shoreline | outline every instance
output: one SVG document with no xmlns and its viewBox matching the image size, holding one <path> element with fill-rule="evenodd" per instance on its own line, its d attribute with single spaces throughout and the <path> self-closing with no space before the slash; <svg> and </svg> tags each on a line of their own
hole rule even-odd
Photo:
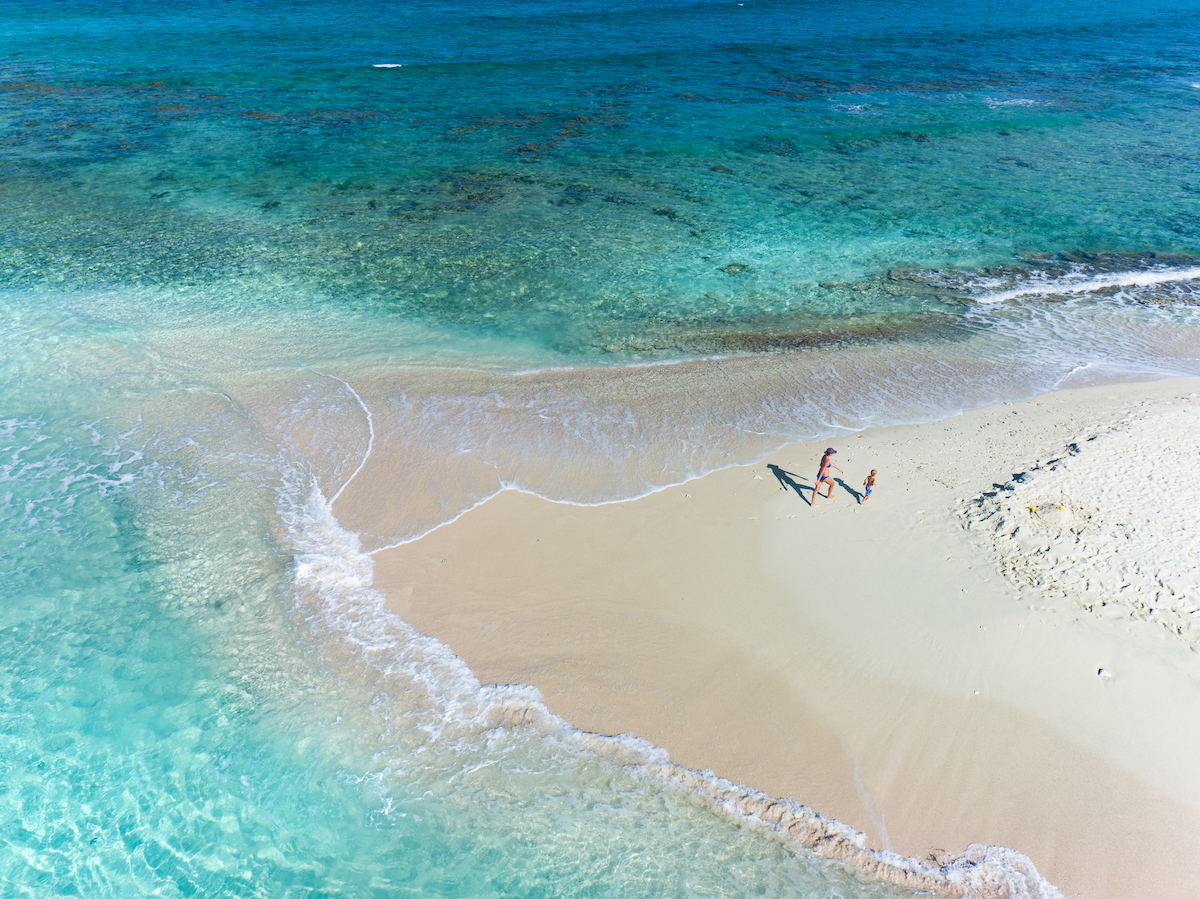
<svg viewBox="0 0 1200 899">
<path fill-rule="evenodd" d="M 1152 628 L 1101 620 L 1026 594 L 997 574 L 957 518 L 957 506 L 1085 432 L 1109 429 L 1140 402 L 1177 404 L 1198 382 L 1178 380 L 1061 390 L 1023 403 L 997 404 L 937 422 L 872 429 L 833 441 L 852 488 L 870 466 L 880 468 L 880 487 L 868 506 L 855 506 L 843 487 L 813 510 L 764 463 L 727 468 L 637 499 L 597 506 L 567 505 L 507 490 L 415 541 L 376 553 L 375 583 L 398 616 L 459 654 L 482 682 L 533 684 L 550 710 L 582 730 L 605 734 L 631 733 L 667 750 L 673 761 L 773 796 L 787 796 L 866 835 L 868 846 L 920 859 L 976 843 L 1010 847 L 1029 856 L 1042 874 L 1071 897 L 1179 894 L 1200 884 L 1200 786 L 1170 763 L 1157 783 L 1145 781 L 1159 744 L 1180 739 L 1162 726 L 1171 708 L 1144 707 L 1145 690 L 1164 685 L 1200 699 L 1196 653 L 1181 646 L 1158 647 Z M 1090 657 L 1110 652 L 1115 642 L 1137 644 L 1118 681 L 1099 685 L 1129 692 L 1115 713 L 1090 694 L 1098 679 Z M 804 488 L 821 449 L 794 443 L 768 458 Z M 1104 746 L 1133 727 L 1153 739 L 1120 739 L 1127 757 L 1114 757 Z M 948 444 L 959 451 L 933 472 L 924 456 L 948 453 Z M 1140 687 L 1126 672 L 1145 669 Z"/>
</svg>

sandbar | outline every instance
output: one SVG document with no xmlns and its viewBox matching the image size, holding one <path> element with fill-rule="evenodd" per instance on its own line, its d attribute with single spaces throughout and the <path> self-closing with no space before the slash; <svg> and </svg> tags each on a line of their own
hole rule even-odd
<svg viewBox="0 0 1200 899">
<path fill-rule="evenodd" d="M 869 845 L 922 859 L 977 843 L 1007 846 L 1026 854 L 1065 895 L 1085 899 L 1200 895 L 1200 658 L 1180 549 L 1200 497 L 1200 454 L 1175 453 L 1164 472 L 1155 453 L 1172 442 L 1182 414 L 1200 416 L 1197 381 L 1166 380 L 1059 390 L 1026 402 L 997 404 L 940 421 L 867 430 L 832 440 L 789 445 L 755 464 L 727 468 L 634 500 L 585 507 L 507 490 L 417 540 L 375 553 L 375 585 L 405 622 L 449 645 L 484 683 L 527 683 L 539 689 L 549 709 L 584 731 L 640 736 L 666 749 L 674 761 L 780 797 L 790 797 L 865 833 Z M 1141 581 L 1090 607 L 1088 581 L 1057 582 L 1089 554 L 1062 552 L 1062 538 L 1099 540 L 1104 521 L 1139 531 L 1130 512 L 1149 489 L 1169 489 L 1183 513 L 1170 540 L 1151 533 L 1138 547 Z M 818 458 L 826 445 L 837 447 L 838 481 L 833 497 L 808 504 Z M 1154 599 L 1163 614 L 1147 614 L 1146 581 L 1155 572 L 1155 552 L 1176 576 L 1177 593 Z M 1007 500 L 1009 520 L 1023 507 L 1046 533 L 1022 543 L 994 520 Z M 1135 447 L 1137 490 L 1112 490 L 1103 473 Z M 868 503 L 856 501 L 864 475 L 877 468 L 879 485 Z M 1123 547 L 1109 542 L 1106 577 L 1119 579 Z M 1066 520 L 1053 507 L 1073 489 L 1078 495 Z M 1084 515 L 1093 531 L 1074 534 Z"/>
</svg>

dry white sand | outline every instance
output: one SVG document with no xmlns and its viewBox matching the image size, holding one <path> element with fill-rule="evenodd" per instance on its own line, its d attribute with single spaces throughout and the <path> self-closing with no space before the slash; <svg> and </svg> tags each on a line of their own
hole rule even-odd
<svg viewBox="0 0 1200 899">
<path fill-rule="evenodd" d="M 757 465 L 733 468 L 633 501 L 593 507 L 558 504 L 509 490 L 413 543 L 378 553 L 375 582 L 406 622 L 450 645 L 484 682 L 529 682 L 541 690 L 550 709 L 586 731 L 636 734 L 668 749 L 674 761 L 804 804 L 865 832 L 869 844 L 918 857 L 979 842 L 1023 851 L 1067 895 L 1090 899 L 1200 895 L 1200 655 L 1196 632 L 1195 528 L 1200 490 L 1196 381 L 1167 381 L 1062 391 L 1026 403 L 998 405 L 935 423 L 870 430 L 832 442 L 845 475 L 830 500 L 807 501 L 822 443 L 793 445 Z M 852 495 L 870 468 L 880 471 L 876 495 L 861 507 Z M 374 459 L 361 479 L 401 460 Z M 363 527 L 361 502 L 348 526 Z"/>
</svg>

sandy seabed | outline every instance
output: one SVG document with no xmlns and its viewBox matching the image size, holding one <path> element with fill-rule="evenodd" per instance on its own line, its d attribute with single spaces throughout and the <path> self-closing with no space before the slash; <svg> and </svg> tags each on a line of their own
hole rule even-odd
<svg viewBox="0 0 1200 899">
<path fill-rule="evenodd" d="M 1068 896 L 1095 899 L 1200 895 L 1200 592 L 1197 588 L 1200 410 L 1197 381 L 1170 380 L 1063 390 L 1024 403 L 998 404 L 938 422 L 873 429 L 831 441 L 790 445 L 757 464 L 729 468 L 635 500 L 588 507 L 506 491 L 416 541 L 376 553 L 375 583 L 404 621 L 451 646 L 484 683 L 531 683 L 551 710 L 586 732 L 636 735 L 667 749 L 673 761 L 775 796 L 792 798 L 865 833 L 867 845 L 934 861 L 974 843 L 1014 847 Z M 808 505 L 817 462 L 826 445 L 837 447 L 834 497 Z M 875 467 L 879 484 L 869 502 L 858 504 L 862 480 Z M 370 504 L 358 503 L 346 524 L 358 528 Z"/>
</svg>

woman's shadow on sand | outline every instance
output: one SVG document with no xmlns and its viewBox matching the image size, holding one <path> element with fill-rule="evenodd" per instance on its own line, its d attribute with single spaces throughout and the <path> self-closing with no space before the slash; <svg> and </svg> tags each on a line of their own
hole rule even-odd
<svg viewBox="0 0 1200 899">
<path fill-rule="evenodd" d="M 812 487 L 800 483 L 796 480 L 799 476 L 784 470 L 773 463 L 769 463 L 767 467 L 774 474 L 783 490 L 792 489 L 803 499 L 807 498 L 801 489 L 806 490 L 811 494 Z"/>
<path fill-rule="evenodd" d="M 797 480 L 800 476 L 787 471 L 772 463 L 768 463 L 767 467 L 774 474 L 783 490 L 791 489 L 795 491 L 800 498 L 809 500 L 813 491 L 812 487 Z M 847 484 L 839 477 L 833 480 L 857 501 L 861 501 L 861 494 Z M 808 496 L 802 491 L 808 491 Z"/>
</svg>

